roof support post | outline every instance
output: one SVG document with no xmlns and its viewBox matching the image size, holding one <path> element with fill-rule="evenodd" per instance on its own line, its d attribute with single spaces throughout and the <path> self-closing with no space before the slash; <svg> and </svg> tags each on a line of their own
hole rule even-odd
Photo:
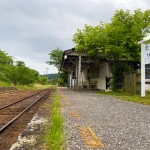
<svg viewBox="0 0 150 150">
<path fill-rule="evenodd" d="M 81 55 L 79 55 L 79 61 L 78 74 L 78 90 L 82 89 L 81 88 Z"/>
<path fill-rule="evenodd" d="M 73 71 L 71 71 L 70 76 L 70 89 L 72 89 L 73 88 L 72 83 L 72 79 Z"/>
<path fill-rule="evenodd" d="M 70 71 L 68 71 L 68 83 L 67 88 L 70 88 L 70 73 L 69 75 Z"/>
<path fill-rule="evenodd" d="M 76 82 L 75 88 L 77 91 L 78 87 L 78 62 L 76 60 L 76 80 L 75 84 Z"/>
</svg>

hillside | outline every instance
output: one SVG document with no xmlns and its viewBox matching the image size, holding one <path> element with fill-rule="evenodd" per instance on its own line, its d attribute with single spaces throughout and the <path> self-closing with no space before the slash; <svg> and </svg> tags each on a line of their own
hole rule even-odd
<svg viewBox="0 0 150 150">
<path fill-rule="evenodd" d="M 41 75 L 42 76 L 47 76 L 50 81 L 50 79 L 54 79 L 58 78 L 58 74 L 56 72 L 55 74 L 51 74 Z"/>
</svg>

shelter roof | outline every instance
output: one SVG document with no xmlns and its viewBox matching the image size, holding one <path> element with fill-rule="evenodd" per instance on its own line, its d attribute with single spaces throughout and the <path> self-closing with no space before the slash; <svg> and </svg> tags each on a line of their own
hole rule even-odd
<svg viewBox="0 0 150 150">
<path fill-rule="evenodd" d="M 88 57 L 87 54 L 83 53 L 82 53 L 75 51 L 75 48 L 71 48 L 73 49 L 70 49 L 63 51 L 62 60 L 60 70 L 68 70 L 69 68 L 71 69 L 75 69 L 76 64 L 78 63 L 78 59 L 81 54 L 82 57 L 82 67 L 86 65 L 84 64 L 89 64 L 90 62 L 91 61 L 87 61 Z"/>
<path fill-rule="evenodd" d="M 104 63 L 107 62 L 111 63 L 115 63 L 115 61 L 114 60 L 110 60 L 105 58 L 98 58 L 100 59 L 94 58 L 90 59 L 87 54 L 83 53 L 82 53 L 75 51 L 75 48 L 71 48 L 73 49 L 70 49 L 63 51 L 61 65 L 60 70 L 68 71 L 69 70 L 75 70 L 77 63 L 78 65 L 79 59 L 80 54 L 82 58 L 81 63 L 81 68 L 85 68 L 83 67 L 89 68 L 93 68 L 95 66 L 99 66 L 99 65 Z M 132 60 L 120 60 L 120 62 L 133 63 L 138 63 L 138 61 Z"/>
</svg>

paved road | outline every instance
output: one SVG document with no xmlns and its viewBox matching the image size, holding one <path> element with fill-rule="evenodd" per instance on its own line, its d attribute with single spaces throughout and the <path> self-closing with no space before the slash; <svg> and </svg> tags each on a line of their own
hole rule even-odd
<svg viewBox="0 0 150 150">
<path fill-rule="evenodd" d="M 94 93 L 94 91 L 75 91 L 65 88 L 58 88 L 58 92 L 62 95 L 62 104 L 63 102 L 62 112 L 65 118 L 65 133 L 67 137 L 67 142 L 66 150 L 90 150 L 94 149 L 96 150 L 100 149 L 107 150 L 150 150 L 150 106 L 124 101 L 119 100 L 111 97 L 108 97 Z M 88 127 L 93 131 L 104 146 L 103 148 L 90 148 L 87 144 L 83 137 L 81 133 L 80 127 Z"/>
</svg>

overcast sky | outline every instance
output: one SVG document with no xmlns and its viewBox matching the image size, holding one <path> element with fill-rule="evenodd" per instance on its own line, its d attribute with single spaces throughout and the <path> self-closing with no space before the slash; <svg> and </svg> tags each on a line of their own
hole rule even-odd
<svg viewBox="0 0 150 150">
<path fill-rule="evenodd" d="M 49 52 L 54 49 L 58 47 L 61 49 L 66 50 L 74 47 L 74 44 L 71 39 L 76 32 L 77 28 L 82 29 L 84 28 L 84 24 L 93 25 L 93 26 L 98 25 L 100 21 L 109 22 L 116 10 L 123 9 L 125 10 L 128 9 L 132 11 L 139 8 L 144 11 L 145 10 L 150 9 L 150 0 L 0 0 L 0 49 L 8 53 L 9 55 L 14 56 L 15 60 L 24 61 L 27 67 L 37 70 L 40 74 L 49 73 L 57 73 L 57 69 L 53 66 L 47 65 L 45 62 L 49 60 Z"/>
</svg>

